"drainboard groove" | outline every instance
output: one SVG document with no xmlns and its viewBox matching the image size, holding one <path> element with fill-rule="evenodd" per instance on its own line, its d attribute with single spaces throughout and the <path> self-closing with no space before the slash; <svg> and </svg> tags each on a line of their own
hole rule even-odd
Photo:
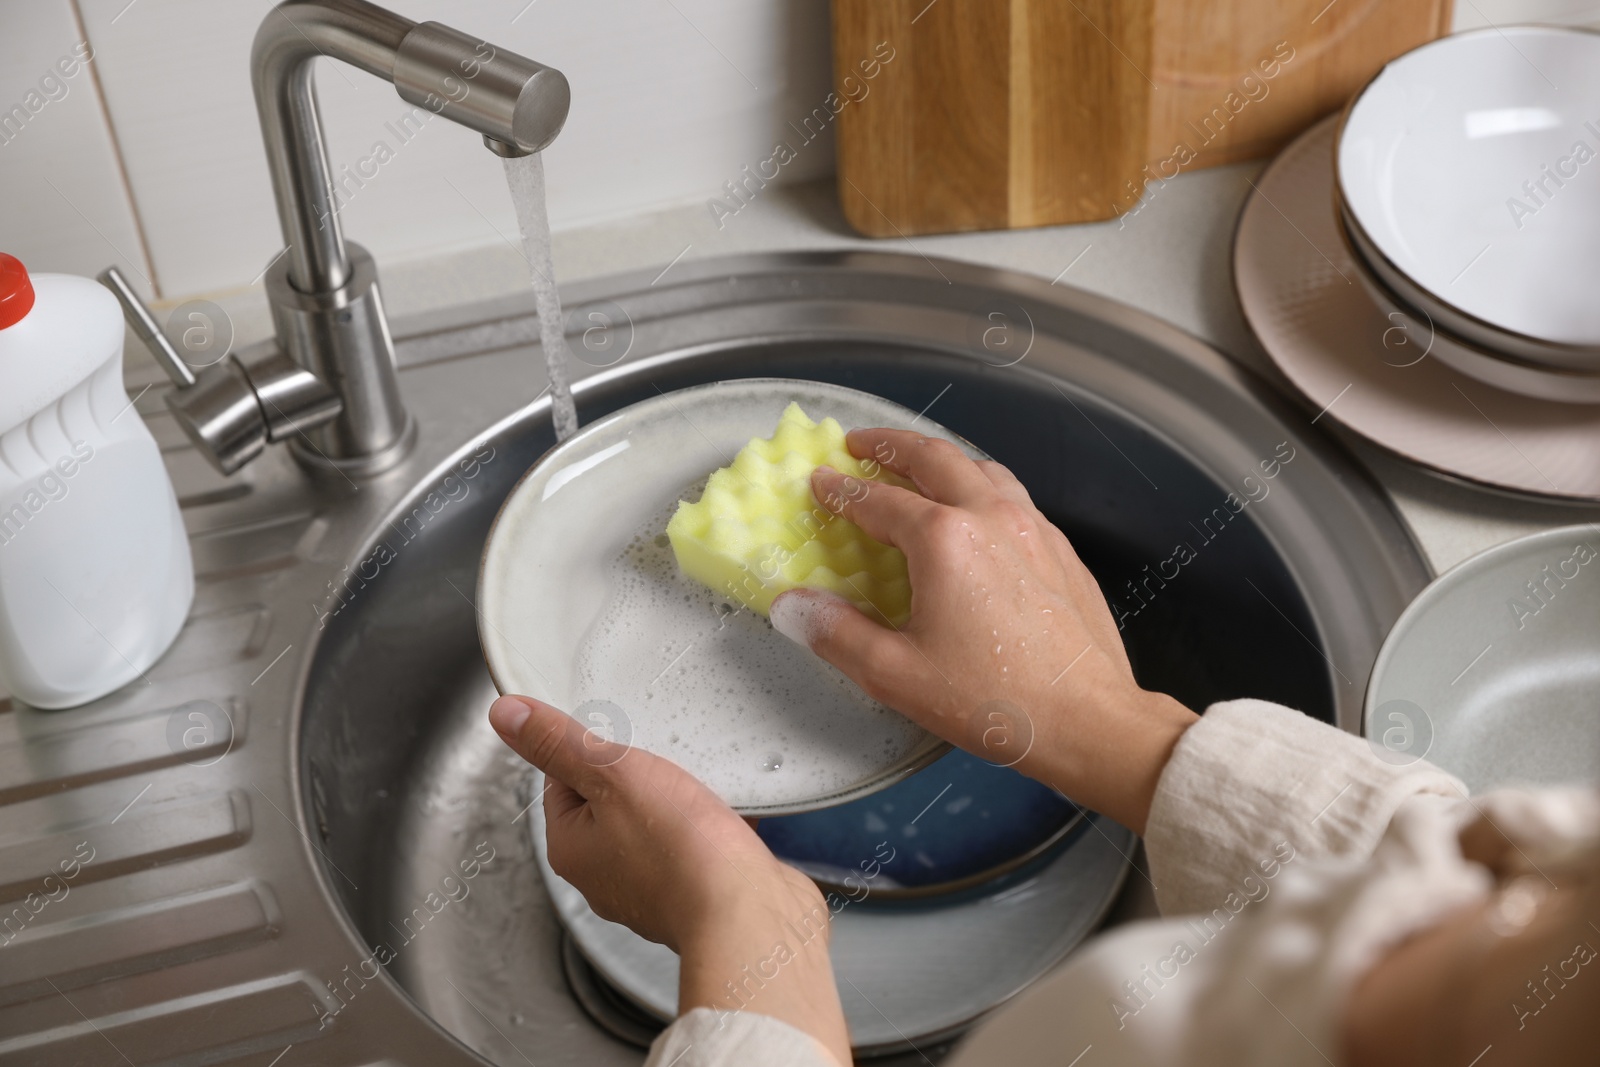
<svg viewBox="0 0 1600 1067">
<path fill-rule="evenodd" d="M 0 1007 L 66 992 L 95 983 L 232 951 L 277 935 L 282 920 L 274 897 L 267 885 L 252 881 L 58 921 L 37 923 L 14 935 L 0 931 L 0 949 L 7 963 L 6 975 L 0 977 Z"/>
<path fill-rule="evenodd" d="M 248 797 L 240 790 L 135 809 L 126 817 L 41 835 L 0 848 L 0 904 L 46 897 L 55 891 L 54 886 L 69 875 L 74 884 L 94 882 L 238 846 L 248 838 L 251 826 Z M 15 915 L 15 907 L 5 914 Z"/>
<path fill-rule="evenodd" d="M 199 768 L 238 748 L 244 739 L 245 702 L 225 697 L 218 700 L 192 700 L 176 706 L 164 707 L 113 723 L 97 723 L 38 737 L 17 737 L 0 743 L 0 807 L 117 778 L 133 776 L 182 763 Z"/>
<path fill-rule="evenodd" d="M 332 1008 L 332 998 L 309 974 L 291 973 L 90 1018 L 73 1005 L 70 1021 L 42 1031 L 0 1041 L 0 1067 L 31 1067 L 43 1063 L 159 1063 L 166 1067 L 202 1067 L 255 1053 L 277 1052 L 286 1045 L 307 1042 L 325 1031 L 320 1022 Z"/>
</svg>

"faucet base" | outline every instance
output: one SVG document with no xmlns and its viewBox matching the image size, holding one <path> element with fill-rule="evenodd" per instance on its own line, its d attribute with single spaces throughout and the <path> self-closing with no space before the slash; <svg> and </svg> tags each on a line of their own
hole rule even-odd
<svg viewBox="0 0 1600 1067">
<path fill-rule="evenodd" d="M 393 346 L 382 305 L 375 264 L 366 250 L 353 243 L 348 245 L 350 272 L 345 284 L 325 293 L 303 293 L 290 282 L 288 257 L 281 257 L 267 273 L 266 288 L 280 349 L 339 394 L 343 408 L 337 418 L 295 437 L 297 458 L 311 465 L 368 473 L 390 465 L 404 454 L 415 434 L 400 397 Z"/>
<path fill-rule="evenodd" d="M 398 438 L 390 445 L 381 451 L 364 456 L 342 458 L 332 457 L 320 450 L 306 434 L 296 436 L 288 441 L 289 452 L 301 466 L 314 473 L 337 473 L 349 477 L 368 477 L 380 474 L 401 462 L 411 451 L 417 440 L 417 426 L 415 420 L 406 412 L 404 426 Z"/>
</svg>

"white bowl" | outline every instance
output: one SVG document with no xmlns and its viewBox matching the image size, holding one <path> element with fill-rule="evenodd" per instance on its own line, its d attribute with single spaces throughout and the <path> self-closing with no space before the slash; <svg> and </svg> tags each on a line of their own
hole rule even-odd
<svg viewBox="0 0 1600 1067">
<path fill-rule="evenodd" d="M 627 742 L 678 762 L 745 815 L 778 815 L 826 807 L 874 792 L 923 767 L 950 747 L 869 697 L 839 672 L 772 629 L 768 622 L 681 575 L 666 542 L 664 527 L 678 500 L 697 496 L 707 474 L 726 463 L 753 437 L 770 436 L 784 407 L 794 399 L 816 420 L 831 415 L 847 426 L 904 426 L 955 441 L 977 459 L 985 455 L 924 417 L 880 397 L 827 383 L 767 378 L 719 382 L 654 396 L 597 421 L 545 454 L 513 489 L 495 520 L 485 546 L 478 584 L 479 634 L 489 671 L 499 691 L 533 696 L 565 710 L 605 739 Z"/>
<path fill-rule="evenodd" d="M 1351 104 L 1340 131 L 1336 164 L 1338 195 L 1354 226 L 1356 243 L 1377 249 L 1367 264 L 1402 298 L 1429 311 L 1449 332 L 1484 349 L 1570 370 L 1600 370 L 1600 84 L 1600 34 L 1568 28 L 1521 26 L 1459 34 L 1423 46 L 1389 63 Z"/>
<path fill-rule="evenodd" d="M 1483 349 L 1455 336 L 1423 310 L 1413 308 L 1400 299 L 1372 269 L 1345 217 L 1340 218 L 1340 235 L 1344 239 L 1359 282 L 1395 330 L 1403 330 L 1407 343 L 1414 347 L 1416 362 L 1428 356 L 1463 374 L 1507 392 L 1556 403 L 1590 405 L 1600 404 L 1600 374 L 1541 365 Z"/>
</svg>

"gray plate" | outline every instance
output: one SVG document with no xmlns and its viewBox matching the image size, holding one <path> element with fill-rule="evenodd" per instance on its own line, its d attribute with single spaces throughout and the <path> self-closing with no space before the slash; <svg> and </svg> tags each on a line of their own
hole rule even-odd
<svg viewBox="0 0 1600 1067">
<path fill-rule="evenodd" d="M 1578 525 L 1546 531 L 1503 544 L 1467 560 L 1429 585 L 1399 618 L 1379 653 L 1368 690 L 1364 732 L 1380 757 L 1402 764 L 1425 758 L 1462 778 L 1473 792 L 1511 784 L 1546 785 L 1600 783 L 1600 528 Z"/>
</svg>

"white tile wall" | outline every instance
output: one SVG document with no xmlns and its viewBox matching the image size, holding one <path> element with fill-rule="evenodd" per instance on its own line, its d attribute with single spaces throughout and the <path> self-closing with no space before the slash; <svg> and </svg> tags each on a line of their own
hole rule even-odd
<svg viewBox="0 0 1600 1067">
<path fill-rule="evenodd" d="M 30 270 L 93 273 L 113 263 L 148 296 L 154 288 L 146 277 L 151 273 L 95 82 L 95 63 L 77 63 L 84 40 L 71 0 L 0 0 L 0 249 L 19 256 Z"/>
<path fill-rule="evenodd" d="M 389 0 L 388 6 L 413 19 L 437 19 L 563 70 L 574 86 L 568 126 L 547 155 L 552 219 L 558 228 L 714 195 L 745 163 L 766 159 L 787 121 L 810 112 L 830 88 L 827 0 Z M 281 246 L 249 84 L 248 57 L 252 35 L 273 0 L 78 0 L 160 291 L 168 297 L 249 284 Z M 327 61 L 316 75 L 334 170 L 371 154 L 380 139 L 396 153 L 341 214 L 346 233 L 382 260 L 493 242 L 516 233 L 499 160 L 484 149 L 478 136 L 437 118 L 404 146 L 385 126 L 411 110 L 385 82 Z M 59 241 L 73 248 L 55 259 L 80 273 L 99 268 L 107 255 L 77 250 L 90 242 L 58 223 L 22 226 L 7 210 L 0 217 L 0 246 L 34 257 Z M 0 203 L 16 188 L 78 165 L 65 148 L 10 166 L 0 145 Z M 0 0 L 0 40 L 33 39 L 34 7 L 69 9 L 68 0 Z M 820 141 L 785 170 L 785 180 L 804 180 L 832 171 L 832 145 Z M 49 38 L 29 49 L 53 59 Z M 91 169 L 115 173 L 102 159 Z"/>
<path fill-rule="evenodd" d="M 16 105 L 84 34 L 95 50 L 93 68 L 68 81 L 66 97 L 46 104 L 8 144 L 0 136 L 0 248 L 20 255 L 31 267 L 89 274 L 115 261 L 146 291 L 172 298 L 248 285 L 281 247 L 248 80 L 248 52 L 255 29 L 273 0 L 0 0 L 0 109 Z M 829 90 L 828 0 L 387 0 L 408 18 L 440 20 L 564 70 L 574 86 L 571 118 L 547 157 L 552 219 L 558 229 L 714 196 L 744 164 L 766 158 L 789 120 L 808 113 Z M 511 240 L 516 226 L 498 160 L 483 149 L 477 136 L 437 118 L 404 145 L 387 126 L 410 110 L 384 82 L 329 62 L 316 75 L 334 170 L 363 158 L 382 139 L 395 155 L 347 206 L 341 218 L 348 236 L 368 246 L 381 262 Z M 1522 21 L 1600 23 L 1596 0 L 1457 0 L 1457 29 Z M 784 170 L 784 181 L 806 180 L 832 171 L 832 143 L 820 139 Z"/>
</svg>

